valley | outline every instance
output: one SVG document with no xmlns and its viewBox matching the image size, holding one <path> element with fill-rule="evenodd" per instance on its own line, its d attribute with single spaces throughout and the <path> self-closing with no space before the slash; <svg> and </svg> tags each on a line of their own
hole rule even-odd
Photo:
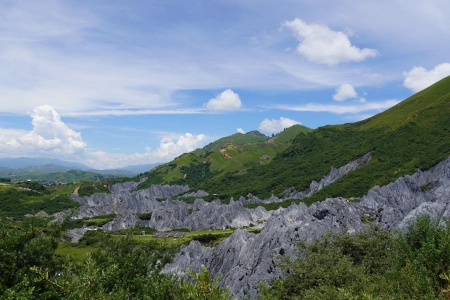
<svg viewBox="0 0 450 300">
<path fill-rule="evenodd" d="M 55 187 L 45 187 L 36 182 L 3 182 L 0 186 L 0 211 L 9 221 L 24 224 L 33 220 L 49 221 L 49 226 L 62 226 L 62 238 L 55 247 L 55 254 L 67 255 L 80 264 L 88 254 L 100 252 L 107 243 L 120 243 L 124 238 L 130 243 L 169 246 L 172 255 L 158 271 L 165 276 L 184 276 L 193 271 L 200 275 L 206 269 L 211 278 L 217 278 L 217 288 L 229 291 L 233 297 L 255 299 L 271 293 L 270 288 L 284 290 L 276 284 L 288 284 L 291 272 L 282 262 L 297 261 L 298 250 L 316 252 L 307 245 L 315 245 L 316 249 L 326 234 L 334 234 L 350 243 L 371 230 L 385 234 L 378 237 L 389 239 L 389 243 L 405 242 L 404 247 L 413 247 L 401 238 L 413 232 L 416 221 L 429 229 L 436 225 L 438 230 L 448 230 L 447 221 L 450 215 L 450 76 L 385 111 L 360 122 L 325 126 L 313 130 L 300 125 L 293 125 L 270 138 L 256 131 L 231 135 L 138 175 L 126 178 L 108 178 Z M 445 257 L 432 277 L 411 279 L 411 256 L 395 266 L 388 262 L 389 268 L 404 272 L 399 280 L 409 278 L 418 288 L 411 293 L 402 289 L 402 297 L 407 298 L 420 290 L 434 296 L 447 287 L 446 276 L 450 263 Z M 356 268 L 357 258 L 336 252 L 335 261 L 349 263 Z M 330 284 L 327 291 L 313 291 L 319 295 L 336 295 L 342 291 Z M 389 291 L 366 290 L 376 296 L 395 295 L 395 288 Z M 155 232 L 178 232 L 180 237 L 156 237 Z M 431 291 L 419 286 L 427 280 L 439 280 L 429 285 Z M 446 258 L 450 249 L 444 240 L 441 252 Z M 373 276 L 366 270 L 358 269 L 362 276 Z M 353 287 L 345 283 L 344 287 L 354 292 Z M 272 284 L 266 291 L 261 284 Z M 425 272 L 415 270 L 422 276 Z"/>
</svg>

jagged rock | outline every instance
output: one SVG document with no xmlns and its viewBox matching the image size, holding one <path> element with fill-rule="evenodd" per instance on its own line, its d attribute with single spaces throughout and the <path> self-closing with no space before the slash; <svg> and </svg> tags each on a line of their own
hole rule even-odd
<svg viewBox="0 0 450 300">
<path fill-rule="evenodd" d="M 294 199 L 302 199 L 310 196 L 316 193 L 326 186 L 332 183 L 346 174 L 350 172 L 358 169 L 369 162 L 372 156 L 372 152 L 370 152 L 357 159 L 348 163 L 345 165 L 336 169 L 336 168 L 332 167 L 330 171 L 327 175 L 322 178 L 320 182 L 312 181 L 308 190 L 300 192 L 293 191 L 287 198 Z"/>
<path fill-rule="evenodd" d="M 74 243 L 78 243 L 78 242 L 83 236 L 86 231 L 88 231 L 88 228 L 79 228 L 75 229 L 67 230 L 65 234 L 67 239 L 68 240 Z"/>
<path fill-rule="evenodd" d="M 412 220 L 418 215 L 420 211 L 437 213 L 436 205 L 430 206 L 431 203 L 437 202 L 446 207 L 446 203 L 450 200 L 450 158 L 430 169 L 426 171 L 417 171 L 414 175 L 401 177 L 394 182 L 382 187 L 376 186 L 367 193 L 362 199 L 360 204 L 377 210 L 382 208 L 380 225 L 386 228 L 395 228 L 399 226 L 404 228 L 405 223 L 400 224 L 404 219 L 408 220 Z M 430 188 L 426 191 L 422 191 L 421 187 L 427 184 L 430 184 Z M 426 210 L 427 207 L 432 210 Z"/>
<path fill-rule="evenodd" d="M 328 199 L 322 203 L 313 204 L 309 209 L 303 203 L 299 205 L 293 204 L 286 209 L 279 209 L 271 214 L 262 232 L 257 235 L 252 234 L 242 230 L 237 230 L 226 240 L 214 248 L 203 247 L 197 242 L 192 242 L 187 246 L 182 248 L 181 252 L 176 255 L 174 262 L 165 268 L 165 272 L 173 272 L 182 274 L 188 269 L 199 271 L 202 263 L 208 268 L 213 276 L 222 274 L 221 285 L 230 288 L 234 296 L 243 297 L 246 290 L 252 298 L 257 294 L 256 286 L 264 280 L 278 277 L 283 275 L 281 270 L 275 264 L 277 259 L 272 259 L 269 255 L 294 255 L 295 245 L 300 241 L 311 242 L 330 230 L 341 232 L 346 231 L 351 232 L 361 230 L 364 226 L 355 210 L 343 199 Z"/>
<path fill-rule="evenodd" d="M 44 211 L 42 210 L 40 211 L 33 216 L 38 217 L 40 217 L 45 218 L 50 216 Z"/>
<path fill-rule="evenodd" d="M 204 197 L 209 195 L 206 191 L 200 190 L 196 191 L 198 192 L 188 193 L 184 194 L 179 197 L 186 197 L 184 198 L 193 197 L 197 197 L 199 198 Z"/>
<path fill-rule="evenodd" d="M 426 171 L 418 171 L 413 175 L 400 178 L 394 182 L 383 187 L 374 187 L 362 198 L 360 203 L 350 203 L 341 198 L 329 199 L 312 205 L 309 209 L 303 204 L 297 205 L 293 204 L 285 210 L 281 208 L 273 212 L 267 221 L 263 231 L 257 235 L 238 230 L 232 235 L 214 248 L 204 248 L 197 242 L 192 242 L 178 253 L 173 263 L 165 267 L 164 272 L 183 274 L 187 269 L 200 270 L 201 263 L 207 266 L 213 276 L 222 274 L 221 285 L 229 288 L 234 296 L 242 297 L 246 291 L 252 299 L 257 295 L 257 285 L 264 280 L 284 276 L 271 255 L 294 255 L 295 244 L 299 241 L 311 242 L 317 239 L 323 234 L 331 230 L 339 232 L 346 230 L 351 233 L 365 229 L 365 225 L 361 222 L 361 218 L 373 219 L 385 228 L 392 228 L 402 230 L 419 215 L 426 214 L 435 217 L 450 217 L 450 158 Z M 246 201 L 241 196 L 240 203 Z"/>
<path fill-rule="evenodd" d="M 147 180 L 147 177 L 140 179 L 139 182 L 130 182 L 118 183 L 110 186 L 109 188 L 112 193 L 116 193 L 124 191 L 128 191 L 133 190 L 137 188 L 139 184 Z"/>
<path fill-rule="evenodd" d="M 87 197 L 77 197 L 73 195 L 71 197 L 73 200 L 79 202 L 81 205 L 74 214 L 74 218 L 89 218 L 100 215 L 111 214 L 115 214 L 124 215 L 128 211 L 136 213 L 150 212 L 160 207 L 161 203 L 155 199 L 160 198 L 169 198 L 189 190 L 188 186 L 172 185 L 174 186 L 165 185 L 161 186 L 157 185 L 152 185 L 150 188 L 133 192 L 121 190 L 122 191 L 117 192 L 97 194 Z M 122 188 L 117 187 L 113 189 L 119 190 Z"/>
</svg>

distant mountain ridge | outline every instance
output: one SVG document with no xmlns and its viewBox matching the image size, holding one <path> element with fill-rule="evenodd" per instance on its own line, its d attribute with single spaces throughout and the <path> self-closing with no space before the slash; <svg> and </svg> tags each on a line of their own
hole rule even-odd
<svg viewBox="0 0 450 300">
<path fill-rule="evenodd" d="M 0 158 L 0 167 L 5 167 L 13 169 L 20 169 L 30 167 L 36 167 L 48 165 L 55 165 L 65 167 L 72 169 L 83 170 L 88 170 L 93 169 L 81 163 L 65 161 L 57 159 L 47 158 L 42 157 L 38 158 L 30 157 L 24 157 L 12 158 L 6 157 L 8 158 Z"/>
<path fill-rule="evenodd" d="M 80 163 L 64 161 L 63 160 L 46 158 L 34 158 L 22 157 L 20 158 L 0 158 L 0 178 L 8 178 L 14 180 L 31 180 L 41 182 L 47 184 L 56 182 L 61 183 L 68 183 L 84 181 L 94 181 L 101 180 L 113 177 L 130 177 L 148 171 L 159 164 L 132 165 L 121 168 L 115 169 L 97 170 Z"/>
<path fill-rule="evenodd" d="M 124 175 L 130 176 L 145 172 L 160 164 L 160 163 L 149 164 L 131 165 L 119 168 L 98 170 L 87 166 L 81 163 L 41 157 L 39 158 L 27 157 L 11 158 L 0 158 L 0 170 L 3 168 L 8 168 L 13 170 L 24 169 L 28 172 L 45 173 L 65 172 L 71 170 L 79 170 L 92 172 L 101 174 Z"/>
</svg>

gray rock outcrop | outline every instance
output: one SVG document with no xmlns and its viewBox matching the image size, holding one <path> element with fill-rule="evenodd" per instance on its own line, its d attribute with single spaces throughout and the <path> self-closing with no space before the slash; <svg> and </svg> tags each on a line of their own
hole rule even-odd
<svg viewBox="0 0 450 300">
<path fill-rule="evenodd" d="M 214 248 L 203 247 L 197 242 L 192 242 L 177 254 L 174 263 L 165 267 L 165 272 L 182 274 L 188 269 L 199 271 L 202 264 L 208 268 L 213 276 L 222 274 L 221 284 L 231 290 L 234 296 L 241 297 L 246 293 L 253 298 L 257 294 L 256 286 L 264 280 L 279 277 L 283 275 L 282 271 L 276 265 L 277 260 L 270 255 L 286 255 L 293 256 L 295 252 L 295 246 L 300 241 L 313 241 L 330 230 L 341 232 L 353 232 L 361 230 L 364 226 L 354 208 L 343 199 L 329 199 L 323 202 L 315 204 L 308 208 L 302 202 L 300 205 L 292 204 L 289 208 L 276 210 L 267 221 L 263 230 L 256 235 L 243 230 L 236 230 L 230 237 Z"/>
<path fill-rule="evenodd" d="M 247 295 L 254 299 L 257 293 L 257 285 L 265 280 L 285 276 L 277 266 L 273 255 L 294 255 L 295 244 L 299 241 L 312 242 L 328 231 L 347 232 L 351 233 L 362 230 L 367 227 L 361 222 L 361 218 L 368 218 L 388 229 L 396 229 L 403 230 L 419 215 L 426 214 L 435 217 L 450 217 L 450 158 L 426 171 L 417 171 L 414 175 L 401 177 L 394 182 L 383 187 L 374 187 L 361 199 L 360 203 L 350 203 L 341 198 L 329 199 L 312 205 L 308 209 L 304 204 L 292 205 L 286 209 L 281 208 L 274 212 L 267 221 L 263 231 L 257 235 L 242 231 L 237 231 L 222 243 L 213 248 L 202 247 L 198 242 L 192 242 L 178 253 L 173 263 L 165 267 L 165 272 L 182 274 L 189 269 L 199 271 L 202 263 L 208 268 L 213 276 L 222 274 L 221 285 L 230 289 L 233 295 L 239 297 Z"/>
</svg>

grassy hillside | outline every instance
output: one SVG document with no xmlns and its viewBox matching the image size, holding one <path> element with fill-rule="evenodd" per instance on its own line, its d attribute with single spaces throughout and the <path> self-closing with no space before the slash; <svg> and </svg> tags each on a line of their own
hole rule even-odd
<svg viewBox="0 0 450 300">
<path fill-rule="evenodd" d="M 156 168 L 151 172 L 144 174 L 150 178 L 139 186 L 140 189 L 146 188 L 153 184 L 170 183 L 175 184 L 187 184 L 191 187 L 196 188 L 200 182 L 207 180 L 214 179 L 219 181 L 226 175 L 237 176 L 244 174 L 250 169 L 269 164 L 272 159 L 281 151 L 287 147 L 297 134 L 304 132 L 309 132 L 313 130 L 300 125 L 295 125 L 270 138 L 256 131 L 252 131 L 245 134 L 238 133 L 227 137 L 222 138 L 202 148 L 178 157 L 171 162 Z"/>
<path fill-rule="evenodd" d="M 72 208 L 76 208 L 80 205 L 76 202 L 72 201 L 68 196 L 77 186 L 67 186 L 45 187 L 35 182 L 25 182 L 27 183 L 7 184 L 0 184 L 0 212 L 5 216 L 17 219 L 23 219 L 25 214 L 34 214 L 42 210 L 49 214 Z"/>
<path fill-rule="evenodd" d="M 210 154 L 206 157 L 199 157 L 192 153 L 184 156 L 192 158 L 184 162 L 184 168 L 179 170 L 177 176 L 170 177 L 166 176 L 170 170 L 162 168 L 148 174 L 153 183 L 186 183 L 193 189 L 202 189 L 222 195 L 226 198 L 232 196 L 236 197 L 250 193 L 264 198 L 272 194 L 281 195 L 284 189 L 292 186 L 299 190 L 307 189 L 312 180 L 319 180 L 330 171 L 330 167 L 339 167 L 373 150 L 373 156 L 369 164 L 337 181 L 314 196 L 309 201 L 319 200 L 333 196 L 353 197 L 362 195 L 375 185 L 383 185 L 393 181 L 401 176 L 430 168 L 450 155 L 450 76 L 434 85 L 412 96 L 382 113 L 360 122 L 331 126 L 325 126 L 308 133 L 299 133 L 289 145 L 265 163 L 258 165 L 249 163 L 244 172 L 225 172 L 228 167 L 223 167 L 224 171 L 214 167 L 214 155 Z M 179 161 L 176 160 L 166 165 L 176 169 Z M 232 150 L 225 149 L 232 158 Z M 247 162 L 241 162 L 242 166 Z"/>
<path fill-rule="evenodd" d="M 226 137 L 221 138 L 215 141 L 200 149 L 193 151 L 193 153 L 200 156 L 208 152 L 213 152 L 218 151 L 222 148 L 230 144 L 235 145 L 240 145 L 244 144 L 261 142 L 266 141 L 268 137 L 261 133 L 257 131 L 252 131 L 245 134 L 239 133 L 234 134 Z"/>
</svg>

